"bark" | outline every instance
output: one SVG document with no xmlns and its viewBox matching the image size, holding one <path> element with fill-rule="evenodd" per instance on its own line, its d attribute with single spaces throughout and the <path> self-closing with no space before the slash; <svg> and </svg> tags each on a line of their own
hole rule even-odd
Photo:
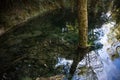
<svg viewBox="0 0 120 80">
<path fill-rule="evenodd" d="M 79 31 L 79 47 L 84 48 L 87 46 L 87 41 L 88 37 L 87 39 L 88 35 L 87 37 L 88 32 L 87 28 L 88 30 L 88 24 L 87 11 L 87 0 L 78 0 L 78 17 Z"/>
<path fill-rule="evenodd" d="M 78 11 L 77 9 L 78 13 L 78 20 L 79 28 L 78 26 L 79 32 L 79 44 L 77 49 L 75 53 L 75 55 L 73 59 L 73 63 L 70 70 L 70 74 L 73 75 L 76 69 L 77 65 L 79 62 L 80 61 L 82 60 L 88 51 L 90 49 L 87 47 L 88 35 L 88 24 L 87 9 L 87 0 L 77 0 L 78 5 L 77 6 Z"/>
</svg>

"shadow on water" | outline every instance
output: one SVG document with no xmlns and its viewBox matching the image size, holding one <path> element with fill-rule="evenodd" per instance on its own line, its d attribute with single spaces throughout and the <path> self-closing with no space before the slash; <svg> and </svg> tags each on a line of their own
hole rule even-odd
<svg viewBox="0 0 120 80">
<path fill-rule="evenodd" d="M 63 10 L 64 13 L 63 14 L 61 9 L 60 9 L 53 11 L 39 16 L 29 21 L 23 25 L 18 25 L 16 29 L 10 31 L 2 36 L 0 40 L 0 52 L 1 50 L 0 57 L 0 80 L 4 79 L 7 80 L 23 80 L 27 78 L 31 78 L 35 80 L 37 76 L 38 77 L 46 77 L 59 74 L 62 73 L 61 68 L 56 70 L 54 65 L 56 64 L 57 57 L 62 54 L 62 55 L 67 56 L 74 51 L 75 48 L 73 42 L 74 44 L 74 40 L 72 41 L 70 41 L 71 37 L 67 35 L 67 38 L 65 39 L 63 40 L 62 38 L 63 34 L 61 30 L 62 29 L 66 27 L 66 22 L 70 23 L 71 22 L 75 21 L 75 13 L 71 12 L 71 10 L 67 9 Z M 63 32 L 66 34 L 67 33 L 67 29 Z M 69 34 L 74 36 L 75 38 L 74 34 L 70 33 Z M 66 39 L 70 42 L 68 44 L 66 40 Z M 78 39 L 74 38 L 72 38 L 76 40 Z M 73 17 L 68 17 L 71 16 Z M 72 44 L 71 46 L 69 45 Z"/>
</svg>

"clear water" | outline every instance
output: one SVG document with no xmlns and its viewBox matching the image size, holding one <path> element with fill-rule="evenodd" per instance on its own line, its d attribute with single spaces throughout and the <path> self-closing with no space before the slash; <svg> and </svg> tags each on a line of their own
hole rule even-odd
<svg viewBox="0 0 120 80">
<path fill-rule="evenodd" d="M 113 27 L 114 29 L 115 23 L 114 21 L 110 21 L 107 23 L 103 24 L 101 28 L 98 28 L 94 29 L 94 34 L 98 37 L 99 37 L 98 39 L 93 42 L 96 44 L 100 43 L 103 44 L 103 47 L 100 49 L 93 51 L 89 52 L 82 61 L 80 61 L 76 69 L 76 71 L 73 77 L 73 80 L 120 80 L 120 58 L 116 58 L 113 60 L 112 61 L 112 56 L 115 54 L 119 54 L 120 56 L 120 52 L 119 48 L 116 52 L 116 49 L 119 45 L 120 47 L 120 42 L 115 38 L 116 34 L 112 31 Z M 69 74 L 70 65 L 72 64 L 72 60 L 67 60 L 64 58 L 58 58 L 58 64 L 55 65 L 55 67 L 59 67 L 57 66 L 63 65 L 64 67 L 64 71 L 67 73 L 65 74 Z M 106 16 L 110 18 L 110 13 L 109 11 L 106 15 Z"/>
</svg>

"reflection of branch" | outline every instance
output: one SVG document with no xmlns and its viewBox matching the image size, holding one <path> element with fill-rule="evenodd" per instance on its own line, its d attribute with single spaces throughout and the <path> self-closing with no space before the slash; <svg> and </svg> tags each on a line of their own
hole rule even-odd
<svg viewBox="0 0 120 80">
<path fill-rule="evenodd" d="M 14 64 L 23 59 L 28 56 L 26 54 L 18 58 L 12 62 L 11 61 L 11 65 Z"/>
<path fill-rule="evenodd" d="M 118 48 L 119 50 L 120 46 L 118 46 L 116 48 L 116 52 L 119 54 Z"/>
</svg>

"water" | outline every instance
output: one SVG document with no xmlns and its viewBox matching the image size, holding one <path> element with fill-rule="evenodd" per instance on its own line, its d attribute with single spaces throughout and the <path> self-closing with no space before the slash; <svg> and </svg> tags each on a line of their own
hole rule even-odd
<svg viewBox="0 0 120 80">
<path fill-rule="evenodd" d="M 98 49 L 98 53 L 100 57 L 103 64 L 103 68 L 104 74 L 100 74 L 98 77 L 99 80 L 104 80 L 102 79 L 103 77 L 104 79 L 105 80 L 119 80 L 120 78 L 120 71 L 117 67 L 116 68 L 117 64 L 113 64 L 113 63 L 112 59 L 111 61 L 112 55 L 117 54 L 115 53 L 116 51 L 116 47 L 120 45 L 116 38 L 115 37 L 114 33 L 111 33 L 111 29 L 114 27 L 115 23 L 116 22 L 110 22 L 108 23 L 103 25 L 101 29 L 102 29 L 104 33 L 105 33 L 103 37 L 102 36 L 100 40 L 97 40 L 103 44 L 103 48 L 99 50 Z M 101 79 L 101 75 L 102 77 Z M 116 75 L 117 74 L 119 75 Z"/>
<path fill-rule="evenodd" d="M 114 27 L 116 23 L 114 21 L 110 21 L 107 23 L 103 24 L 101 28 L 98 28 L 94 29 L 94 34 L 99 38 L 93 42 L 96 44 L 99 43 L 103 44 L 102 48 L 100 49 L 89 52 L 81 62 L 79 62 L 78 67 L 77 65 L 76 71 L 73 77 L 73 80 L 120 80 L 120 60 L 119 56 L 118 58 L 111 59 L 117 54 L 120 55 L 120 42 L 116 39 L 116 35 L 112 30 Z M 64 58 L 59 58 L 59 61 L 57 65 L 56 63 L 56 67 L 58 67 L 58 66 L 62 65 L 66 67 L 68 68 L 64 71 L 67 71 L 67 75 L 69 73 L 70 65 L 72 64 L 72 60 L 67 60 Z M 110 12 L 109 12 L 105 15 L 108 16 L 110 19 Z"/>
</svg>

